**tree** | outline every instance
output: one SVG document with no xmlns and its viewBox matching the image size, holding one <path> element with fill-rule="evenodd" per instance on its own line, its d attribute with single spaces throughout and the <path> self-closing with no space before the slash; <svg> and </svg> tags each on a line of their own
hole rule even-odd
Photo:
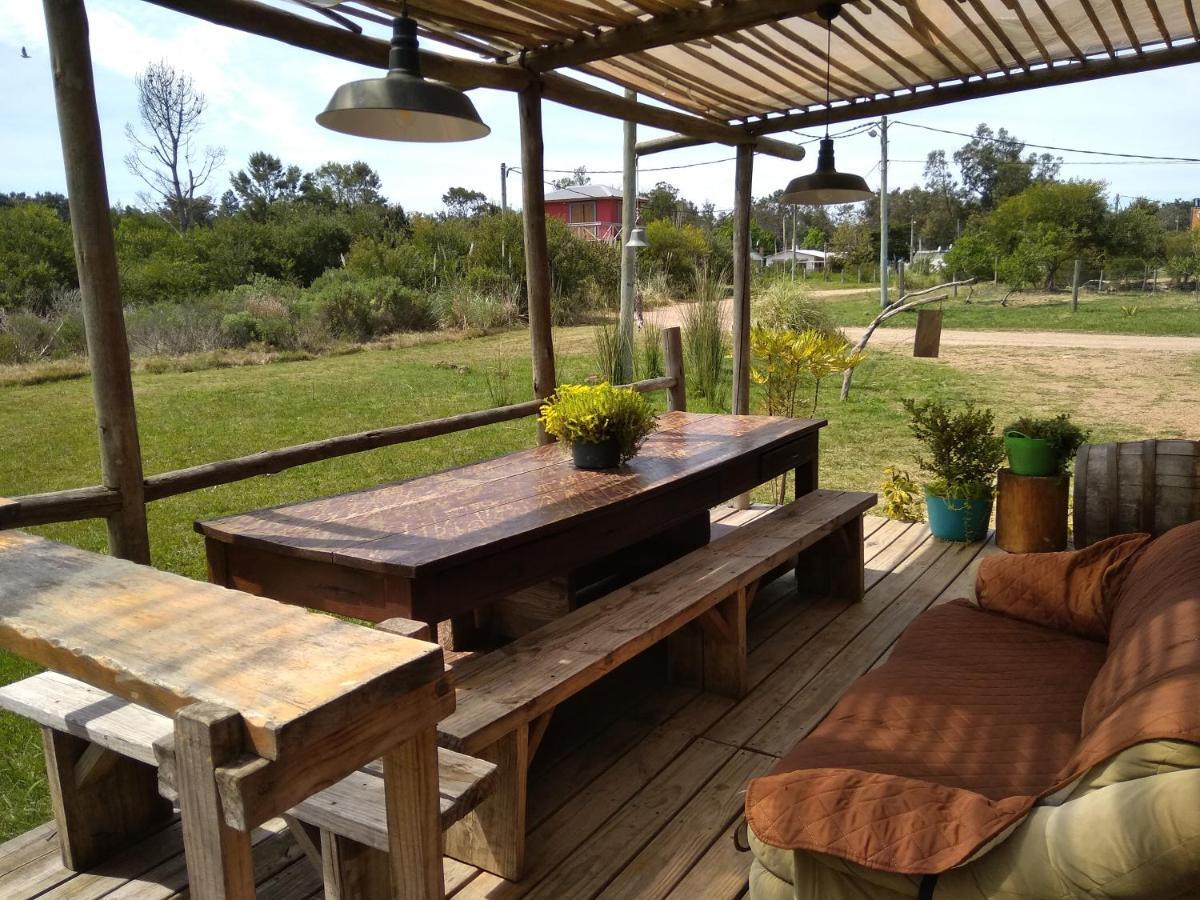
<svg viewBox="0 0 1200 900">
<path fill-rule="evenodd" d="M 924 168 L 925 190 L 929 199 L 924 220 L 920 225 L 920 236 L 923 244 L 933 247 L 950 246 L 958 236 L 959 225 L 964 217 L 963 191 L 952 175 L 944 150 L 935 150 L 928 154 Z"/>
<path fill-rule="evenodd" d="M 864 222 L 843 221 L 836 227 L 830 240 L 830 251 L 838 255 L 844 267 L 860 267 L 873 261 L 876 251 L 872 241 L 870 227 Z"/>
<path fill-rule="evenodd" d="M 134 149 L 125 158 L 126 167 L 149 188 L 162 215 L 181 233 L 201 219 L 203 212 L 197 194 L 224 160 L 223 150 L 210 147 L 200 150 L 196 144 L 207 103 L 204 94 L 196 88 L 190 76 L 177 70 L 164 60 L 150 65 L 134 79 L 138 92 L 138 112 L 145 135 L 139 134 L 130 123 L 126 125 L 126 135 Z"/>
<path fill-rule="evenodd" d="M 570 175 L 562 177 L 553 181 L 553 186 L 558 189 L 574 186 L 590 184 L 591 180 L 588 174 L 585 166 L 578 166 Z"/>
<path fill-rule="evenodd" d="M 484 193 L 463 187 L 451 186 L 442 196 L 442 202 L 446 206 L 448 214 L 453 217 L 466 218 L 478 217 L 494 210 L 494 206 L 489 203 Z"/>
<path fill-rule="evenodd" d="M 238 199 L 240 208 L 245 210 L 252 216 L 259 219 L 263 218 L 269 206 L 278 201 L 297 199 L 303 175 L 299 167 L 294 165 L 285 167 L 278 157 L 258 150 L 250 155 L 246 169 L 240 170 L 231 177 L 231 186 Z"/>
<path fill-rule="evenodd" d="M 340 208 L 347 209 L 365 205 L 386 206 L 386 200 L 381 193 L 381 178 L 366 162 L 356 161 L 348 164 L 329 161 L 303 177 L 300 187 L 300 196 L 304 201 L 328 208 Z"/>
<path fill-rule="evenodd" d="M 1021 158 L 1026 145 L 1001 127 L 995 133 L 988 125 L 980 123 L 970 141 L 954 153 L 955 162 L 959 165 L 963 184 L 968 193 L 975 196 L 983 209 L 990 210 L 1006 198 L 1019 193 L 1032 184 L 1056 180 L 1062 160 L 1046 153 Z"/>
<path fill-rule="evenodd" d="M 25 305 L 40 310 L 48 306 L 56 289 L 75 285 L 77 279 L 70 226 L 49 207 L 34 202 L 0 207 L 0 309 L 11 309 Z"/>
<path fill-rule="evenodd" d="M 696 224 L 701 220 L 695 205 L 682 196 L 678 188 L 664 181 L 656 184 L 653 189 L 645 193 L 645 200 L 641 207 L 642 220 L 647 222 L 666 220 L 677 226 L 685 224 Z"/>
<path fill-rule="evenodd" d="M 807 249 L 821 249 L 825 246 L 826 240 L 825 232 L 821 229 L 814 225 L 810 225 L 800 242 L 800 247 Z"/>
</svg>

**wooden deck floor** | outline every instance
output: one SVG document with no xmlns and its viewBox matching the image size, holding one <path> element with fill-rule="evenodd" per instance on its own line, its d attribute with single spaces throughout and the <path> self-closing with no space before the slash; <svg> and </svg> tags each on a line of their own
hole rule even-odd
<svg viewBox="0 0 1200 900">
<path fill-rule="evenodd" d="M 992 544 L 954 545 L 933 541 L 926 527 L 868 517 L 866 529 L 866 597 L 862 603 L 798 601 L 790 574 L 764 589 L 755 604 L 750 630 L 750 694 L 737 702 L 664 683 L 661 650 L 653 649 L 558 709 L 530 772 L 528 875 L 520 884 L 512 884 L 452 860 L 445 861 L 448 893 L 461 900 L 488 898 L 656 898 L 722 900 L 743 894 L 750 857 L 737 852 L 732 841 L 746 782 L 764 771 L 822 718 L 853 679 L 879 663 L 908 621 L 932 604 L 971 594 L 975 569 L 981 556 L 998 551 Z M 97 871 L 77 874 L 62 868 L 53 824 L 44 825 L 0 846 L 0 897 L 147 900 L 187 895 L 178 823 Z M 260 898 L 313 898 L 322 896 L 319 874 L 279 823 L 257 831 L 256 864 Z M 746 523 L 766 509 L 714 513 L 714 532 Z"/>
</svg>

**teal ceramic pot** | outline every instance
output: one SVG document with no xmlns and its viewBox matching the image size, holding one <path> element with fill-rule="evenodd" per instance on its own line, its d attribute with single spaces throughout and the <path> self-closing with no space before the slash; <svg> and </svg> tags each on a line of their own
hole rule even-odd
<svg viewBox="0 0 1200 900">
<path fill-rule="evenodd" d="M 1031 438 L 1017 431 L 1010 431 L 1005 434 L 1004 440 L 1011 471 L 1016 475 L 1045 477 L 1056 474 L 1058 470 L 1058 461 L 1050 444 L 1045 439 Z"/>
<path fill-rule="evenodd" d="M 981 540 L 987 535 L 992 508 L 992 500 L 968 500 L 944 498 L 925 492 L 929 527 L 934 536 L 941 540 L 956 542 L 973 542 Z"/>
<path fill-rule="evenodd" d="M 596 470 L 615 468 L 620 465 L 620 446 L 618 440 L 614 437 L 600 442 L 592 443 L 577 441 L 573 442 L 571 448 L 574 465 L 579 469 Z"/>
</svg>

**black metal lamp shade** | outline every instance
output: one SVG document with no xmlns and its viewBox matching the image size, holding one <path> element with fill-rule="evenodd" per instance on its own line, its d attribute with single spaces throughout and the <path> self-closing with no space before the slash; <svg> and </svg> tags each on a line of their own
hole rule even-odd
<svg viewBox="0 0 1200 900">
<path fill-rule="evenodd" d="M 482 122 L 471 100 L 457 88 L 421 77 L 417 46 L 416 23 L 406 16 L 395 20 L 389 60 L 390 71 L 384 77 L 349 82 L 336 90 L 325 110 L 315 118 L 319 125 L 339 132 L 369 138 L 413 142 L 447 142 L 473 140 L 488 135 L 491 129 Z"/>
<path fill-rule="evenodd" d="M 821 141 L 816 171 L 811 174 L 798 177 L 790 181 L 780 198 L 780 202 L 789 204 L 822 205 L 853 203 L 869 199 L 874 193 L 861 176 L 836 172 L 832 139 L 824 137 Z"/>
</svg>

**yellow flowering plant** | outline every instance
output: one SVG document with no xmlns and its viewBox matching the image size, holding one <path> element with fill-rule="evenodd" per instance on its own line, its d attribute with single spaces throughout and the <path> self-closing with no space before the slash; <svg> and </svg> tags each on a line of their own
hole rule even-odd
<svg viewBox="0 0 1200 900">
<path fill-rule="evenodd" d="M 656 427 L 656 416 L 651 405 L 645 396 L 629 388 L 614 387 L 609 381 L 594 385 L 578 384 L 561 385 L 540 409 L 539 418 L 547 433 L 568 445 L 579 443 L 599 444 L 611 439 L 617 442 L 622 463 L 633 457 L 644 440 Z"/>
</svg>

